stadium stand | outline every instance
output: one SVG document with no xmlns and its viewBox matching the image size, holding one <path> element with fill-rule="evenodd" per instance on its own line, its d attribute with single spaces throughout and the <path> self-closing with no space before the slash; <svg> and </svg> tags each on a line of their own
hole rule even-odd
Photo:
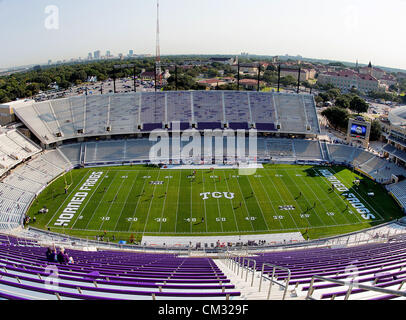
<svg viewBox="0 0 406 320">
<path fill-rule="evenodd" d="M 338 164 L 344 164 L 354 166 L 362 172 L 367 174 L 378 182 L 383 183 L 390 183 L 392 175 L 405 175 L 406 171 L 401 167 L 396 164 L 362 149 L 340 144 L 327 144 L 331 161 Z M 384 150 L 391 146 L 386 145 Z"/>
<path fill-rule="evenodd" d="M 388 153 L 390 156 L 394 156 L 406 162 L 406 152 L 399 149 L 398 149 L 390 144 L 388 144 L 383 147 L 383 151 Z"/>
<path fill-rule="evenodd" d="M 14 167 L 26 159 L 40 152 L 41 150 L 40 148 L 20 133 L 15 129 L 9 130 L 5 129 L 1 129 L 2 131 L 0 134 L 0 175 L 2 175 L 10 169 Z"/>
<path fill-rule="evenodd" d="M 91 137 L 138 133 L 151 131 L 158 128 L 171 127 L 172 122 L 179 121 L 181 130 L 187 129 L 194 123 L 199 130 L 223 128 L 228 123 L 232 129 L 247 129 L 254 125 L 259 132 L 268 132 L 298 134 L 315 136 L 320 132 L 314 100 L 312 96 L 281 93 L 205 91 L 190 91 L 184 92 L 149 92 L 94 96 L 82 96 L 30 104 L 16 108 L 15 113 L 20 119 L 37 137 L 41 142 L 45 146 L 61 141 L 83 137 Z M 241 103 L 238 108 L 233 107 L 237 102 Z"/>
<path fill-rule="evenodd" d="M 381 183 L 390 183 L 393 175 L 406 176 L 405 170 L 393 163 L 365 150 L 346 145 L 324 143 L 318 140 L 278 138 L 292 135 L 314 139 L 320 130 L 313 96 L 279 93 L 214 91 L 175 92 L 139 93 L 75 97 L 35 103 L 17 108 L 15 113 L 41 142 L 44 149 L 55 143 L 56 149 L 44 151 L 16 130 L 3 131 L 0 135 L 0 174 L 5 176 L 0 183 L 0 230 L 10 230 L 21 226 L 26 212 L 35 197 L 52 181 L 64 172 L 78 166 L 148 162 L 151 146 L 155 144 L 140 135 L 158 128 L 172 128 L 175 121 L 179 122 L 181 131 L 196 125 L 199 130 L 227 127 L 234 129 L 247 129 L 254 127 L 261 133 L 275 133 L 278 137 L 258 137 L 258 160 L 264 161 L 296 163 L 301 161 L 322 163 L 329 162 L 352 166 Z M 46 262 L 45 248 L 37 241 L 0 235 L 0 299 L 199 299 L 244 299 L 232 275 L 233 268 L 227 270 L 227 262 L 246 269 L 247 277 L 251 267 L 253 283 L 263 279 L 259 274 L 264 266 L 267 279 L 274 271 L 277 282 L 287 281 L 286 292 L 310 294 L 318 299 L 398 299 L 398 295 L 378 293 L 358 288 L 348 291 L 346 285 L 337 283 L 326 284 L 320 279 L 312 279 L 315 275 L 327 277 L 331 280 L 348 280 L 385 289 L 400 290 L 406 280 L 406 263 L 405 238 L 392 238 L 387 241 L 353 247 L 327 245 L 321 248 L 308 247 L 300 250 L 292 247 L 282 251 L 258 251 L 254 254 L 244 253 L 244 259 L 230 255 L 225 264 L 207 257 L 192 258 L 174 254 L 107 251 L 86 252 L 73 249 L 69 250 L 76 263 L 72 265 L 62 265 Z M 406 182 L 402 181 L 386 187 L 404 208 L 406 203 Z M 50 288 L 45 281 L 51 267 L 58 266 L 59 284 L 57 288 Z M 401 157 L 405 153 L 388 144 L 384 148 L 384 152 Z M 278 265 L 286 270 L 274 270 L 266 264 Z M 349 267 L 357 267 L 358 274 L 351 273 Z M 223 150 L 225 155 L 226 141 L 224 137 Z M 212 156 L 218 150 L 212 146 Z M 109 140 L 115 134 L 118 140 Z M 181 147 L 189 142 L 182 141 Z"/>
<path fill-rule="evenodd" d="M 233 270 L 240 270 L 244 275 L 244 267 L 248 275 L 249 270 L 254 270 L 252 283 L 258 288 L 262 273 L 270 280 L 274 281 L 276 285 L 285 290 L 286 298 L 300 296 L 320 300 L 328 299 L 333 300 L 380 300 L 405 299 L 404 291 L 399 291 L 406 281 L 405 261 L 405 236 L 391 237 L 387 242 L 345 247 L 332 248 L 328 247 L 297 249 L 261 253 L 239 257 L 232 255 L 228 256 L 238 268 L 231 264 Z M 374 291 L 374 289 L 380 289 L 393 290 L 391 294 Z M 349 286 L 351 282 L 354 287 Z M 313 278 L 315 276 L 323 278 Z M 363 285 L 367 288 L 359 287 Z"/>
<path fill-rule="evenodd" d="M 135 102 L 133 97 L 129 95 L 114 95 L 109 98 L 109 116 L 108 127 L 110 128 L 110 132 L 114 134 L 128 134 L 139 131 L 138 130 L 140 111 L 139 105 L 136 100 Z"/>
<path fill-rule="evenodd" d="M 228 127 L 235 130 L 242 129 L 249 130 L 249 124 L 253 123 L 248 98 L 249 100 L 249 95 L 243 92 L 232 93 L 224 92 L 225 121 L 228 123 Z"/>
<path fill-rule="evenodd" d="M 59 147 L 59 149 L 70 163 L 73 168 L 81 163 L 82 148 L 82 144 L 66 144 L 68 145 L 63 145 Z"/>
<path fill-rule="evenodd" d="M 404 180 L 400 182 L 395 184 L 390 185 L 386 187 L 388 191 L 392 193 L 392 194 L 398 201 L 403 208 L 406 208 L 406 180 Z"/>
<path fill-rule="evenodd" d="M 45 258 L 45 248 L 40 246 L 34 241 L 26 241 L 10 236 L 0 236 L 0 265 L 2 269 L 0 273 L 0 297 L 7 299 L 53 300 L 92 299 L 127 300 L 131 299 L 168 300 L 174 299 L 223 300 L 230 300 L 241 295 L 227 278 L 210 258 L 198 258 L 180 257 L 173 254 L 159 254 L 109 251 L 87 252 L 69 249 L 68 254 L 74 258 L 74 264 L 63 265 L 58 263 L 48 262 Z M 58 269 L 58 285 L 49 284 L 49 270 L 54 270 Z"/>
<path fill-rule="evenodd" d="M 266 158 L 270 159 L 274 161 L 288 161 L 292 162 L 301 161 L 327 161 L 326 157 L 322 153 L 320 142 L 316 140 L 288 139 L 283 139 L 273 138 L 269 139 L 263 138 L 265 139 L 258 139 L 258 153 L 260 158 Z"/>
</svg>

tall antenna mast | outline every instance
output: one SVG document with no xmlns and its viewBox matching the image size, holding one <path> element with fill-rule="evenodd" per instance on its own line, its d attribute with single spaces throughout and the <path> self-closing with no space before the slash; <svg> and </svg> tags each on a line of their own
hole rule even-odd
<svg viewBox="0 0 406 320">
<path fill-rule="evenodd" d="M 157 20 L 156 39 L 156 64 L 155 69 L 156 67 L 155 73 L 156 71 L 156 76 L 157 80 L 160 85 L 162 84 L 162 78 L 161 74 L 162 72 L 161 68 L 160 49 L 160 42 L 159 38 L 160 38 L 159 18 L 159 0 L 157 0 Z"/>
</svg>

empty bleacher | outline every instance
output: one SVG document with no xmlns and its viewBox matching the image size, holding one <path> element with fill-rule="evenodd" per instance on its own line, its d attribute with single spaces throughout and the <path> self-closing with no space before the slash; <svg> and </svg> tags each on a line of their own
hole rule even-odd
<svg viewBox="0 0 406 320">
<path fill-rule="evenodd" d="M 404 180 L 400 182 L 395 184 L 390 185 L 386 187 L 388 191 L 392 193 L 392 195 L 396 198 L 403 208 L 406 208 L 406 180 Z"/>
<path fill-rule="evenodd" d="M 70 162 L 71 166 L 75 166 L 80 164 L 81 162 L 81 158 L 82 144 L 78 143 L 76 144 L 71 144 L 63 145 L 58 148 Z"/>
<path fill-rule="evenodd" d="M 16 130 L 15 129 L 11 130 L 4 130 L 0 134 L 0 176 L 6 172 L 10 169 L 26 159 L 40 152 L 42 150 L 32 142 L 26 138 Z"/>
<path fill-rule="evenodd" d="M 173 254 L 158 254 L 111 251 L 87 252 L 75 250 L 68 250 L 68 254 L 74 258 L 75 264 L 65 265 L 46 261 L 45 256 L 46 248 L 40 246 L 35 242 L 8 236 L 0 236 L 0 297 L 4 299 L 63 300 L 85 300 L 94 299 L 101 300 L 106 299 L 135 300 L 178 300 L 182 299 L 207 300 L 230 300 L 238 298 L 240 294 L 216 265 L 212 259 L 204 257 L 198 258 L 179 257 Z M 52 286 L 46 281 L 48 268 L 58 268 L 58 286 Z"/>
<path fill-rule="evenodd" d="M 170 128 L 173 121 L 179 121 L 181 130 L 188 129 L 194 122 L 200 130 L 222 128 L 226 122 L 232 129 L 247 129 L 254 125 L 260 132 L 278 132 L 314 135 L 320 132 L 317 117 L 313 96 L 281 93 L 217 91 L 178 91 L 176 92 L 143 92 L 95 96 L 80 96 L 57 100 L 35 103 L 16 108 L 16 114 L 44 145 L 75 138 L 139 133 L 139 124 L 143 132 L 148 132 L 168 124 Z"/>
<path fill-rule="evenodd" d="M 253 264 L 252 260 L 256 261 L 255 270 L 260 273 L 263 269 L 265 274 L 270 277 L 274 271 L 274 280 L 285 285 L 286 281 L 288 295 L 306 297 L 311 286 L 313 299 L 320 300 L 379 300 L 406 299 L 404 297 L 393 294 L 377 292 L 372 290 L 360 289 L 356 285 L 365 285 L 370 287 L 390 289 L 396 292 L 401 289 L 406 281 L 406 255 L 405 238 L 401 237 L 384 243 L 376 243 L 340 248 L 331 248 L 327 247 L 319 248 L 294 249 L 285 251 L 259 253 L 254 256 L 247 256 L 252 261 L 242 260 L 237 257 L 232 257 L 233 260 L 251 268 Z M 342 284 L 315 279 L 312 286 L 312 276 L 319 276 L 329 279 L 347 282 Z M 278 268 L 274 270 L 271 265 L 286 268 L 282 270 Z M 348 285 L 351 281 L 355 287 L 350 290 Z"/>
</svg>

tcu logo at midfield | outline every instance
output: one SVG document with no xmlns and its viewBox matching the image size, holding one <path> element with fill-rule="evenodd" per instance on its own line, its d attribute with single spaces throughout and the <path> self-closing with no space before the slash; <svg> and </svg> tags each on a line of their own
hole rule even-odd
<svg viewBox="0 0 406 320">
<path fill-rule="evenodd" d="M 223 196 L 228 199 L 233 199 L 234 197 L 234 193 L 226 192 L 217 192 L 209 193 L 211 192 L 206 192 L 204 193 L 200 193 L 200 196 L 203 196 L 203 200 L 209 199 L 209 195 L 211 195 L 213 199 L 214 198 L 218 199 L 223 197 Z"/>
</svg>

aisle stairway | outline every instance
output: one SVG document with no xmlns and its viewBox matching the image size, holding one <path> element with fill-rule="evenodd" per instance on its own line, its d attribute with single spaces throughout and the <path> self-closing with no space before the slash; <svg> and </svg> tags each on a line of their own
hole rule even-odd
<svg viewBox="0 0 406 320">
<path fill-rule="evenodd" d="M 235 286 L 235 290 L 241 291 L 241 297 L 235 297 L 239 300 L 267 300 L 269 291 L 270 281 L 264 279 L 261 286 L 261 291 L 259 291 L 261 271 L 255 271 L 253 282 L 252 279 L 252 269 L 250 269 L 247 276 L 246 269 L 239 269 L 233 266 L 229 267 L 229 261 L 221 259 L 214 259 L 214 261 L 218 267 L 231 282 Z M 283 300 L 284 288 L 276 284 L 273 284 L 270 295 L 269 300 Z M 298 297 L 288 289 L 285 300 L 304 300 L 305 296 L 303 295 Z"/>
</svg>

